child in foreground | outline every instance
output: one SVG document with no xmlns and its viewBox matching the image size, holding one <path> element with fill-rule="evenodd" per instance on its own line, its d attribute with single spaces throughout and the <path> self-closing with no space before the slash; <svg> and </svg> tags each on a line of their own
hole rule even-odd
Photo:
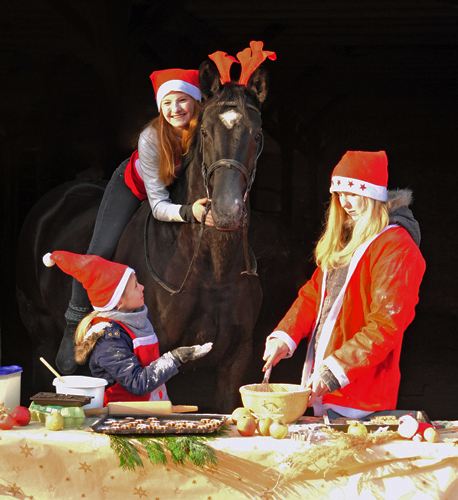
<svg viewBox="0 0 458 500">
<path fill-rule="evenodd" d="M 56 264 L 65 272 L 81 282 L 88 293 L 93 309 L 79 324 L 75 334 L 75 359 L 80 364 L 85 364 L 89 360 L 89 367 L 93 376 L 105 379 L 108 383 L 104 397 L 104 405 L 117 401 L 169 401 L 165 384 L 172 376 L 176 375 L 181 364 L 202 357 L 211 350 L 212 344 L 179 347 L 160 356 L 158 340 L 145 304 L 143 294 L 144 287 L 138 282 L 134 270 L 125 265 L 108 261 L 95 255 L 82 255 L 64 251 L 56 251 L 43 256 L 44 264 L 49 267 Z"/>
</svg>

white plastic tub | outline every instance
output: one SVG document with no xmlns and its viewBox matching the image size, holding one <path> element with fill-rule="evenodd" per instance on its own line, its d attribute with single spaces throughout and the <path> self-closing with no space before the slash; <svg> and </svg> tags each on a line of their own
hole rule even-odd
<svg viewBox="0 0 458 500">
<path fill-rule="evenodd" d="M 10 366 L 0 367 L 0 404 L 2 404 L 11 411 L 16 407 L 20 405 L 21 385 L 21 381 L 22 367 L 15 365 Z"/>
<path fill-rule="evenodd" d="M 103 403 L 105 387 L 108 382 L 104 379 L 92 377 L 80 376 L 63 376 L 62 378 L 66 382 L 62 382 L 57 378 L 54 379 L 53 384 L 56 388 L 56 393 L 65 394 L 83 395 L 88 396 L 93 396 L 92 402 L 82 407 L 85 409 L 102 407 Z"/>
</svg>

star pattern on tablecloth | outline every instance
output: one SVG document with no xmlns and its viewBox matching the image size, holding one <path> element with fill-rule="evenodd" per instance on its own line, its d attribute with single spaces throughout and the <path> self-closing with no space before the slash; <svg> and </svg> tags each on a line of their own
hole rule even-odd
<svg viewBox="0 0 458 500">
<path fill-rule="evenodd" d="M 56 488 L 56 487 L 51 484 L 47 487 L 47 490 L 50 492 L 54 492 Z"/>
<path fill-rule="evenodd" d="M 30 447 L 26 444 L 25 446 L 19 445 L 22 451 L 21 450 L 21 454 L 24 454 L 26 458 L 27 457 L 30 455 L 32 455 L 32 450 L 35 448 L 28 448 Z"/>
<path fill-rule="evenodd" d="M 139 499 L 140 498 L 143 496 L 147 497 L 146 490 L 143 490 L 142 487 L 138 487 L 140 488 L 135 488 L 134 487 L 135 491 L 134 495 L 139 495 Z"/>
<path fill-rule="evenodd" d="M 17 473 L 18 473 L 22 470 L 19 466 L 15 466 L 11 469 Z"/>
<path fill-rule="evenodd" d="M 181 491 L 178 487 L 173 490 L 174 492 L 174 494 L 180 494 L 181 492 Z"/>
<path fill-rule="evenodd" d="M 348 471 L 345 469 L 341 469 L 336 471 L 336 475 L 340 476 L 341 477 L 348 477 L 349 475 Z"/>
<path fill-rule="evenodd" d="M 103 486 L 102 489 L 103 492 L 107 493 L 109 490 L 110 489 L 106 486 Z"/>
<path fill-rule="evenodd" d="M 192 484 L 197 484 L 197 482 L 198 481 L 194 480 L 193 479 Z"/>
<path fill-rule="evenodd" d="M 69 449 L 68 451 L 71 455 L 73 452 L 73 450 Z"/>
<path fill-rule="evenodd" d="M 85 473 L 89 471 L 92 472 L 91 467 L 91 465 L 88 465 L 86 462 L 82 463 L 80 461 L 80 466 L 82 466 L 78 469 L 84 470 Z"/>
<path fill-rule="evenodd" d="M 115 479 L 115 476 L 111 475 L 113 476 L 110 476 L 110 479 L 113 480 Z"/>
<path fill-rule="evenodd" d="M 17 483 L 13 483 L 13 484 L 8 492 L 14 495 L 15 498 L 16 496 L 16 494 L 22 494 L 21 489 L 20 487 L 15 484 Z"/>
</svg>

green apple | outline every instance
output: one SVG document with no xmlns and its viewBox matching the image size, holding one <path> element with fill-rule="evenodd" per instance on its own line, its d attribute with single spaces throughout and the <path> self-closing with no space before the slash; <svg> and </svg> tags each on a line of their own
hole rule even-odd
<svg viewBox="0 0 458 500">
<path fill-rule="evenodd" d="M 273 419 L 269 416 L 264 416 L 259 419 L 257 423 L 257 429 L 259 433 L 263 436 L 269 436 L 270 434 L 269 428 L 273 422 Z"/>
<path fill-rule="evenodd" d="M 53 431 L 57 431 L 63 428 L 64 426 L 64 418 L 61 414 L 61 413 L 56 411 L 46 416 L 45 425 L 47 429 Z"/>
<path fill-rule="evenodd" d="M 363 424 L 357 421 L 354 421 L 349 424 L 347 431 L 348 434 L 356 435 L 361 437 L 367 435 L 368 433 L 367 427 Z"/>
<path fill-rule="evenodd" d="M 280 420 L 276 420 L 271 424 L 269 428 L 270 436 L 276 439 L 281 439 L 285 438 L 288 433 L 288 425 L 284 423 L 284 422 Z"/>
</svg>

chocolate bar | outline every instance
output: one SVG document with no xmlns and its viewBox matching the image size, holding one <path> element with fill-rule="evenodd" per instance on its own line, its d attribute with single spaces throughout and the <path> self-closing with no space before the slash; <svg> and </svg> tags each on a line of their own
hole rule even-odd
<svg viewBox="0 0 458 500">
<path fill-rule="evenodd" d="M 44 392 L 40 392 L 30 398 L 30 400 L 39 405 L 66 406 L 83 406 L 90 403 L 94 396 L 79 395 L 56 393 Z"/>
</svg>

